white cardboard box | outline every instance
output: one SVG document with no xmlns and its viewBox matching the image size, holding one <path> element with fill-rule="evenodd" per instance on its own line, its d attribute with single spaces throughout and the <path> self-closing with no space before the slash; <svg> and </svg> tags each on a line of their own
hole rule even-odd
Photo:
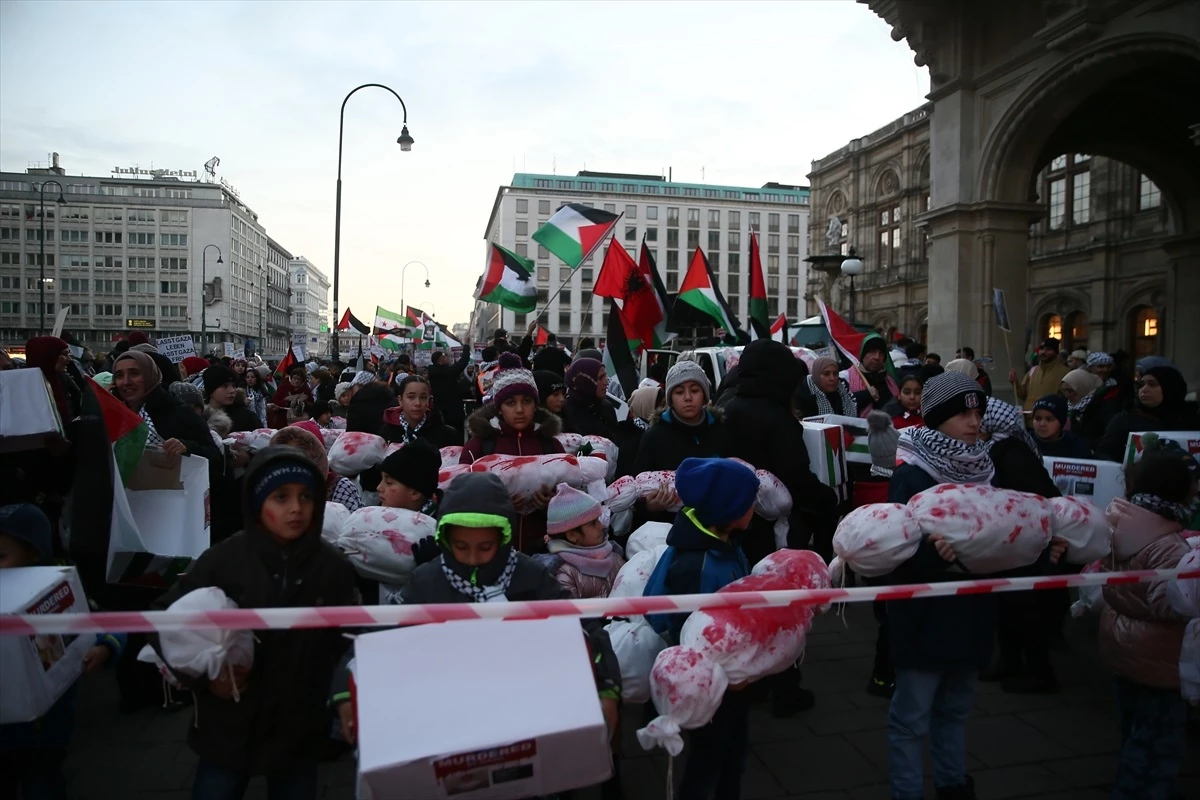
<svg viewBox="0 0 1200 800">
<path fill-rule="evenodd" d="M 1125 491 L 1124 468 L 1119 464 L 1109 461 L 1043 457 L 1044 466 L 1054 482 L 1064 496 L 1073 496 L 1088 500 L 1103 510 L 1115 497 L 1124 497 Z"/>
<path fill-rule="evenodd" d="M 0 636 L 0 724 L 28 722 L 45 715 L 53 705 L 81 675 L 84 655 L 95 641 L 94 633 L 75 636 L 54 634 L 37 636 Z M 26 567 L 0 570 L 0 613 L 25 614 L 85 613 L 89 610 L 85 594 L 75 569 L 70 567 Z"/>
<path fill-rule="evenodd" d="M 0 371 L 0 453 L 42 448 L 47 435 L 63 435 L 63 422 L 60 418 L 49 384 L 40 370 L 35 368 Z"/>
<path fill-rule="evenodd" d="M 804 429 L 803 436 L 812 472 L 824 483 L 837 491 L 840 498 L 845 501 L 848 495 L 846 459 L 842 427 L 838 425 L 806 421 L 801 422 Z"/>
<path fill-rule="evenodd" d="M 1200 431 L 1162 431 L 1157 433 L 1160 439 L 1172 441 L 1176 443 L 1186 452 L 1194 456 L 1200 455 Z M 1141 458 L 1143 449 L 1141 441 L 1146 432 L 1133 432 L 1129 435 L 1123 463 L 1126 468 Z"/>
<path fill-rule="evenodd" d="M 581 627 L 575 618 L 522 621 L 474 620 L 422 625 L 361 635 L 355 639 L 355 680 L 359 735 L 359 779 L 365 795 L 392 800 L 515 800 L 599 784 L 612 775 L 608 736 Z"/>
<path fill-rule="evenodd" d="M 860 463 L 869 465 L 872 463 L 868 444 L 869 427 L 866 418 L 829 414 L 830 415 L 819 415 L 805 418 L 804 422 L 810 422 L 841 426 L 848 437 L 848 443 L 845 448 L 845 460 L 849 463 Z"/>
</svg>

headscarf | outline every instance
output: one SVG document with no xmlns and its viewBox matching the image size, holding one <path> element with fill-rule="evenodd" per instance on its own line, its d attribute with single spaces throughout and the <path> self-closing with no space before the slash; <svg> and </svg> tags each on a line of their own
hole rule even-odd
<svg viewBox="0 0 1200 800">
<path fill-rule="evenodd" d="M 1023 412 L 1017 407 L 991 396 L 987 401 L 987 406 L 981 421 L 981 432 L 990 434 L 989 446 L 1012 437 L 1020 438 L 1040 459 L 1040 452 L 1034 439 L 1026 427 Z"/>
<path fill-rule="evenodd" d="M 63 383 L 63 375 L 55 370 L 58 358 L 68 349 L 67 343 L 60 338 L 51 336 L 40 336 L 30 339 L 26 344 L 26 362 L 28 366 L 39 368 L 50 385 L 60 418 L 64 424 L 70 421 L 72 416 L 70 401 Z"/>
<path fill-rule="evenodd" d="M 1103 385 L 1103 380 L 1098 376 L 1084 368 L 1078 368 L 1067 373 L 1062 382 L 1082 397 L 1092 393 Z"/>
<path fill-rule="evenodd" d="M 758 339 L 746 346 L 738 364 L 737 395 L 742 396 L 767 398 L 780 405 L 790 408 L 793 395 L 802 378 L 806 376 L 806 369 L 802 361 L 796 359 L 789 348 L 780 342 L 768 339 Z"/>
<path fill-rule="evenodd" d="M 144 380 L 144 387 L 146 395 L 161 384 L 162 380 L 161 373 L 154 360 L 148 353 L 130 349 L 116 358 L 113 363 L 113 372 L 115 373 L 118 363 L 129 359 L 135 362 Z"/>
<path fill-rule="evenodd" d="M 837 362 L 831 358 L 825 357 L 819 357 L 813 360 L 811 372 L 806 377 L 806 385 L 816 401 L 818 413 L 822 415 L 832 414 L 853 417 L 858 416 L 857 403 L 846 382 L 838 378 L 836 391 L 830 392 L 825 392 L 817 385 L 815 376 L 819 377 L 822 371 L 830 366 L 837 367 Z M 841 408 L 835 408 L 834 403 L 836 397 Z"/>
<path fill-rule="evenodd" d="M 598 399 L 596 390 L 599 382 L 599 375 L 604 369 L 603 362 L 589 358 L 580 358 L 570 365 L 566 372 L 567 396 L 573 402 L 584 405 L 595 403 Z"/>
<path fill-rule="evenodd" d="M 978 367 L 973 361 L 960 358 L 949 361 L 944 368 L 946 372 L 955 372 L 966 375 L 973 380 L 978 378 Z"/>
<path fill-rule="evenodd" d="M 1142 408 L 1153 416 L 1168 422 L 1174 420 L 1183 409 L 1186 401 L 1187 387 L 1186 382 L 1179 370 L 1173 364 L 1153 366 L 1143 371 L 1143 375 L 1153 376 L 1160 384 L 1162 391 L 1162 401 L 1160 406 L 1154 409 Z"/>
<path fill-rule="evenodd" d="M 1161 356 L 1147 356 L 1140 359 L 1136 362 L 1136 371 L 1143 374 L 1154 368 L 1161 367 L 1167 367 L 1176 368 L 1173 362 L 1166 358 Z"/>
</svg>

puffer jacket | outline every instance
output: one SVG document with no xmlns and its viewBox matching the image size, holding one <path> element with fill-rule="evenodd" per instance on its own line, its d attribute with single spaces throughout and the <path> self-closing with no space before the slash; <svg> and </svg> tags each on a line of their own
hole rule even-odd
<svg viewBox="0 0 1200 800">
<path fill-rule="evenodd" d="M 1106 605 L 1101 616 L 1098 642 L 1101 659 L 1118 675 L 1140 684 L 1163 689 L 1180 689 L 1179 660 L 1187 621 L 1171 608 L 1167 595 L 1168 582 L 1155 582 L 1104 586 L 1103 595 Z M 1106 510 L 1106 518 L 1112 530 L 1112 567 L 1113 571 L 1164 569 L 1174 569 L 1189 548 L 1182 534 L 1183 526 L 1119 498 L 1112 501 Z"/>
<path fill-rule="evenodd" d="M 619 553 L 614 553 L 611 568 L 606 576 L 597 576 L 585 574 L 577 567 L 560 559 L 553 575 L 558 584 L 568 591 L 571 597 L 577 599 L 594 599 L 608 597 L 614 584 L 619 571 L 626 561 Z"/>
<path fill-rule="evenodd" d="M 321 744 L 329 735 L 333 721 L 326 704 L 328 687 L 335 668 L 350 643 L 337 628 L 256 632 L 254 659 L 246 687 L 238 701 L 223 699 L 209 691 L 205 677 L 190 682 L 195 693 L 196 720 L 189 728 L 188 745 L 202 759 L 232 770 L 254 774 L 290 768 L 314 760 Z M 317 501 L 308 531 L 299 539 L 282 546 L 260 527 L 243 492 L 244 530 L 205 551 L 176 584 L 152 605 L 161 610 L 190 591 L 209 586 L 219 588 L 241 608 L 340 606 L 358 604 L 354 568 L 342 554 L 320 539 L 325 503 Z M 277 446 L 264 449 L 251 463 L 245 477 L 250 486 L 271 463 L 298 455 L 294 448 Z M 314 484 L 324 486 L 324 477 L 312 466 Z"/>
</svg>

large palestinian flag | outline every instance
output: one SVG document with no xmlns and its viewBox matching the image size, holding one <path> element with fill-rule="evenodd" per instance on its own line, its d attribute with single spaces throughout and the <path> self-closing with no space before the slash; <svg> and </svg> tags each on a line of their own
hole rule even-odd
<svg viewBox="0 0 1200 800">
<path fill-rule="evenodd" d="M 533 312 L 536 307 L 536 286 L 532 278 L 533 262 L 494 243 L 488 242 L 485 270 L 475 295 L 478 300 L 499 305 L 512 311 L 525 314 Z"/>
<path fill-rule="evenodd" d="M 688 324 L 683 317 L 699 318 L 707 323 L 724 330 L 727 335 L 735 336 L 740 329 L 729 310 L 725 301 L 715 284 L 706 258 L 702 250 L 697 246 L 671 312 L 676 330 Z M 686 315 L 682 313 L 681 303 L 696 313 Z"/>
<path fill-rule="evenodd" d="M 615 225 L 619 215 L 578 204 L 565 204 L 531 237 L 573 269 L 577 267 L 592 254 Z"/>
<path fill-rule="evenodd" d="M 749 315 L 752 331 L 758 338 L 765 338 L 769 337 L 770 325 L 768 318 L 768 301 L 759 248 L 756 232 L 751 229 L 749 238 L 750 242 L 749 247 L 750 290 L 749 305 Z"/>
</svg>

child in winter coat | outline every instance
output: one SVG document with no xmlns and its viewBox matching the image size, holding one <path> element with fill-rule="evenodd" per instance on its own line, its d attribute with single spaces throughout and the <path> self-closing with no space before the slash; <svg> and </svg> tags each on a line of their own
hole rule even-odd
<svg viewBox="0 0 1200 800">
<path fill-rule="evenodd" d="M 419 512 L 428 516 L 436 516 L 439 496 L 438 481 L 441 463 L 440 454 L 423 440 L 415 439 L 389 456 L 380 464 L 380 481 L 377 489 L 381 506 Z"/>
<path fill-rule="evenodd" d="M 1071 431 L 1065 430 L 1068 418 L 1068 402 L 1062 395 L 1052 394 L 1038 399 L 1034 404 L 1032 416 L 1032 426 L 1035 442 L 1041 456 L 1048 457 L 1086 459 L 1092 458 L 1091 446 L 1083 439 Z"/>
<path fill-rule="evenodd" d="M 918 800 L 924 796 L 923 744 L 928 735 L 933 756 L 934 778 L 939 798 L 974 799 L 973 782 L 966 772 L 966 721 L 974 699 L 979 670 L 989 664 L 996 630 L 997 609 L 992 595 L 888 601 L 882 626 L 885 636 L 877 645 L 876 670 L 889 663 L 894 669 L 894 687 L 888 719 L 889 776 L 894 800 Z M 981 439 L 982 417 L 988 400 L 976 380 L 960 372 L 947 372 L 930 379 L 923 390 L 921 413 L 926 426 L 901 430 L 897 453 L 898 465 L 890 480 L 888 502 L 907 503 L 913 496 L 942 483 L 990 484 L 995 474 L 987 443 Z M 879 583 L 929 583 L 964 578 L 948 571 L 958 565 L 952 547 L 936 534 L 923 538 L 916 553 Z M 1066 545 L 1056 538 L 1042 557 L 1056 564 Z M 888 678 L 877 673 L 872 683 Z M 1028 571 L 1041 571 L 1040 562 Z"/>
<path fill-rule="evenodd" d="M 395 598 L 396 603 L 413 604 L 561 600 L 568 594 L 544 567 L 511 546 L 516 513 L 510 497 L 499 477 L 490 473 L 466 473 L 453 479 L 443 499 L 436 537 L 419 543 L 413 552 L 419 565 L 414 571 L 409 582 Z M 592 657 L 602 707 L 611 732 L 615 728 L 621 693 L 619 667 L 603 626 L 585 620 L 584 630 Z M 350 703 L 348 670 L 341 669 L 333 689 L 332 703 L 337 710 L 346 740 L 354 742 L 353 715 Z"/>
<path fill-rule="evenodd" d="M 1111 796 L 1116 800 L 1172 797 L 1186 747 L 1187 702 L 1180 694 L 1179 664 L 1187 620 L 1173 610 L 1167 598 L 1168 583 L 1158 582 L 1104 586 L 1105 607 L 1100 621 L 1099 648 L 1101 659 L 1115 672 L 1122 744 Z M 1188 504 L 1195 498 L 1197 464 L 1193 458 L 1182 452 L 1147 455 L 1129 470 L 1127 500 L 1113 499 L 1105 513 L 1112 530 L 1112 567 L 1115 571 L 1173 569 L 1189 549 L 1182 532 Z"/>
<path fill-rule="evenodd" d="M 549 503 L 546 541 L 549 556 L 538 556 L 547 561 L 557 582 L 576 599 L 607 597 L 625 560 L 619 548 L 608 538 L 605 526 L 601 520 L 603 508 L 594 498 L 564 483 L 558 485 L 556 494 Z"/>
<path fill-rule="evenodd" d="M 711 593 L 750 573 L 749 565 L 739 545 L 740 534 L 750 525 L 759 483 L 754 471 L 732 460 L 686 458 L 676 471 L 675 489 L 684 505 L 670 531 L 665 549 L 643 592 L 645 596 Z M 738 798 L 748 743 L 748 719 L 750 700 L 743 686 L 730 687 L 711 722 L 691 732 L 690 751 L 679 795 L 684 800 L 707 797 L 714 787 L 718 798 Z M 648 622 L 671 643 L 676 643 L 687 615 L 648 615 Z"/>
<path fill-rule="evenodd" d="M 268 795 L 312 799 L 317 793 L 317 754 L 329 736 L 331 720 L 325 693 L 348 642 L 337 628 L 257 632 L 252 668 L 225 670 L 217 680 L 181 678 L 195 693 L 196 718 L 189 730 L 189 745 L 199 758 L 193 789 L 194 798 L 241 799 L 253 775 L 265 775 Z M 268 446 L 253 459 L 243 481 L 244 530 L 205 551 L 154 606 L 162 610 L 188 592 L 205 587 L 218 587 L 241 608 L 341 606 L 359 603 L 354 569 L 342 554 L 321 539 L 325 478 L 314 464 L 295 447 Z"/>
<path fill-rule="evenodd" d="M 0 796 L 11 797 L 66 799 L 67 795 L 62 768 L 75 723 L 77 683 L 70 687 L 42 717 L 29 722 L 0 725 Z M 34 504 L 9 504 L 0 508 L 0 569 L 50 565 L 53 561 L 51 524 L 45 514 Z M 92 674 L 107 665 L 116 663 L 126 643 L 125 634 L 99 634 L 84 656 L 83 674 Z"/>
<path fill-rule="evenodd" d="M 469 440 L 463 448 L 460 463 L 469 464 L 482 457 L 494 454 L 524 456 L 564 453 L 562 446 L 554 437 L 561 432 L 561 422 L 556 416 L 538 408 L 539 393 L 533 373 L 524 367 L 520 357 L 514 353 L 506 353 L 501 356 L 491 387 L 492 401 L 468 419 Z M 519 513 L 513 535 L 517 549 L 526 555 L 545 551 L 546 509 L 554 491 L 549 484 L 522 508 L 513 497 Z"/>
</svg>

